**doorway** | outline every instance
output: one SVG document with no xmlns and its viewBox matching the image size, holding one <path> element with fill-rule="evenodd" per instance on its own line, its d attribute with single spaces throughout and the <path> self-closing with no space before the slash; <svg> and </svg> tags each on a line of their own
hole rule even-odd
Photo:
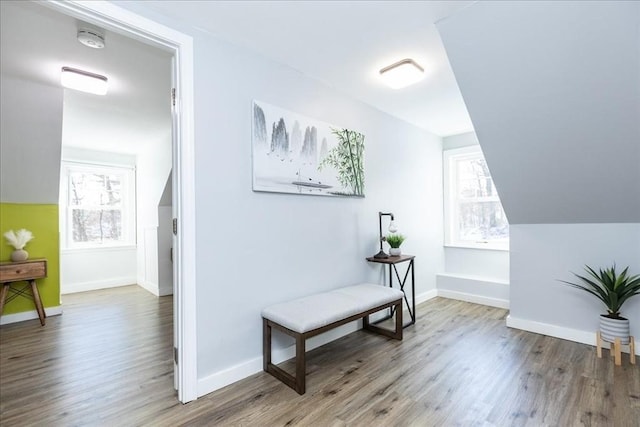
<svg viewBox="0 0 640 427">
<path fill-rule="evenodd" d="M 173 255 L 174 329 L 175 363 L 174 376 L 179 401 L 185 403 L 197 399 L 196 299 L 195 238 L 196 233 L 195 212 L 195 199 L 193 105 L 193 43 L 191 37 L 108 3 L 88 2 L 83 3 L 58 2 L 45 4 L 64 14 L 164 50 L 172 54 L 172 141 L 172 169 Z"/>
</svg>

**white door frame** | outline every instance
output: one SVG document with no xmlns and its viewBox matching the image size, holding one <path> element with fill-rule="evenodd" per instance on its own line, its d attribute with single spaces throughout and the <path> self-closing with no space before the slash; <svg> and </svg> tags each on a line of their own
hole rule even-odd
<svg viewBox="0 0 640 427">
<path fill-rule="evenodd" d="M 173 53 L 174 57 L 173 66 L 174 84 L 177 92 L 176 109 L 178 128 L 172 143 L 173 157 L 173 173 L 175 185 L 173 190 L 174 210 L 177 214 L 177 226 L 178 232 L 175 238 L 174 259 L 177 281 L 174 285 L 174 296 L 175 302 L 174 321 L 176 335 L 178 364 L 175 372 L 179 400 L 184 403 L 197 399 L 197 361 L 196 320 L 195 215 L 194 136 L 193 41 L 191 37 L 105 1 L 52 1 L 45 4 L 65 14 L 103 27 L 110 30 L 156 46 Z"/>
</svg>

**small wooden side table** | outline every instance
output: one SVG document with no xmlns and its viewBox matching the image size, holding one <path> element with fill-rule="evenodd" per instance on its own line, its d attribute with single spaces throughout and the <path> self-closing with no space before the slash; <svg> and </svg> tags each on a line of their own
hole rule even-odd
<svg viewBox="0 0 640 427">
<path fill-rule="evenodd" d="M 10 301 L 19 296 L 33 300 L 37 310 L 41 325 L 44 326 L 46 315 L 35 280 L 47 277 L 47 263 L 46 259 L 33 259 L 31 260 L 16 262 L 0 262 L 0 284 L 2 284 L 2 289 L 0 292 L 0 315 L 2 314 L 5 303 Z M 21 282 L 26 280 L 27 284 L 20 288 L 12 287 L 17 282 Z M 31 292 L 26 292 L 29 287 Z M 11 291 L 11 295 L 7 298 L 7 296 Z"/>
<path fill-rule="evenodd" d="M 414 261 L 415 255 L 404 255 L 397 256 L 390 256 L 387 258 L 383 258 L 367 257 L 366 260 L 370 262 L 389 265 L 389 287 L 393 287 L 393 281 L 394 271 L 398 282 L 400 289 L 404 294 L 404 299 L 408 309 L 411 321 L 407 324 L 402 326 L 405 327 L 415 324 L 416 319 L 415 298 L 415 284 Z M 409 262 L 408 266 L 403 278 L 401 278 L 396 265 L 405 262 Z M 407 291 L 405 291 L 405 287 L 409 273 L 411 273 L 411 303 L 407 297 Z"/>
</svg>

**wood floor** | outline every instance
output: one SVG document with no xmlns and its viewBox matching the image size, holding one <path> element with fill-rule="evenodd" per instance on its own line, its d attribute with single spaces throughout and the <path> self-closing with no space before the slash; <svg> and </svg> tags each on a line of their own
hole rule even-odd
<svg viewBox="0 0 640 427">
<path fill-rule="evenodd" d="M 49 426 L 293 426 L 591 426 L 640 427 L 640 365 L 631 366 L 625 353 L 622 367 L 615 367 L 610 358 L 596 359 L 595 348 L 504 327 L 505 310 L 438 298 L 419 305 L 417 324 L 406 329 L 403 342 L 359 331 L 308 353 L 307 393 L 302 397 L 266 373 L 260 373 L 185 405 L 178 403 L 172 385 L 172 297 L 157 298 L 134 286 L 111 290 L 64 296 L 64 315 L 48 319 L 45 328 L 36 320 L 0 327 L 0 426 L 44 425 Z"/>
</svg>

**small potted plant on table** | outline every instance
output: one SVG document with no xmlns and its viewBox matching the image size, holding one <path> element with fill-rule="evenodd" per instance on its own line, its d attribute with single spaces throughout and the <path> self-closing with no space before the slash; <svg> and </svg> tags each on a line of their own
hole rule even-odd
<svg viewBox="0 0 640 427">
<path fill-rule="evenodd" d="M 406 238 L 401 234 L 389 234 L 385 239 L 390 246 L 389 252 L 391 256 L 401 256 L 401 251 L 400 247 Z"/>
<path fill-rule="evenodd" d="M 562 282 L 593 295 L 605 304 L 608 314 L 600 314 L 600 329 L 598 335 L 598 354 L 600 357 L 600 339 L 618 345 L 629 345 L 632 354 L 634 350 L 634 344 L 630 339 L 630 331 L 629 320 L 620 315 L 621 306 L 633 296 L 640 294 L 640 275 L 628 275 L 629 266 L 618 275 L 615 264 L 609 268 L 601 269 L 597 272 L 589 266 L 585 266 L 588 276 L 583 276 L 573 273 L 580 280 L 579 284 L 562 280 Z M 619 348 L 616 348 L 616 362 L 618 365 Z M 635 353 L 630 355 L 631 360 L 635 362 Z"/>
</svg>

